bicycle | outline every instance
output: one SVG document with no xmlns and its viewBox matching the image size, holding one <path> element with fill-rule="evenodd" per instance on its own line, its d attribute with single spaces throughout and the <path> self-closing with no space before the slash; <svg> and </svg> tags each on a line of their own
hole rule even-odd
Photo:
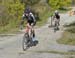
<svg viewBox="0 0 75 58">
<path fill-rule="evenodd" d="M 27 26 L 27 30 L 23 37 L 22 46 L 22 47 L 24 51 L 33 46 L 37 46 L 36 45 L 37 42 L 38 44 L 38 41 L 33 42 L 33 36 L 34 34 L 32 28 L 28 28 Z M 33 26 L 34 25 L 30 26 L 33 27 Z M 36 43 L 35 43 L 35 42 L 36 42 Z"/>
<path fill-rule="evenodd" d="M 54 24 L 54 31 L 55 33 L 58 29 L 59 31 L 59 19 L 56 19 L 55 17 Z"/>
</svg>

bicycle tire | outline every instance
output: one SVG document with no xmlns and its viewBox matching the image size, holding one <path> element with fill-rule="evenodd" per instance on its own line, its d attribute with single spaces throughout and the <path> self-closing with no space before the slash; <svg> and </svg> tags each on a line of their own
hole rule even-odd
<svg viewBox="0 0 75 58">
<path fill-rule="evenodd" d="M 56 21 L 54 25 L 54 32 L 56 32 L 59 28 L 58 22 Z"/>
<path fill-rule="evenodd" d="M 22 44 L 23 51 L 25 51 L 27 48 L 27 43 L 26 45 L 27 41 L 28 35 L 26 32 L 23 37 Z"/>
</svg>

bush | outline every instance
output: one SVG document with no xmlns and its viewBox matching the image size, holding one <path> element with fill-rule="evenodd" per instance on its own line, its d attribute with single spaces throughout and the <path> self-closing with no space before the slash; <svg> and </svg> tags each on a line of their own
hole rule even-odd
<svg viewBox="0 0 75 58">
<path fill-rule="evenodd" d="M 57 9 L 65 7 L 70 5 L 72 1 L 70 0 L 48 0 L 48 3 L 50 6 L 51 7 L 54 9 Z"/>
<path fill-rule="evenodd" d="M 41 0 L 21 0 L 21 3 L 25 3 L 27 5 L 33 5 L 39 2 Z"/>
<path fill-rule="evenodd" d="M 1 26 L 5 25 L 10 24 L 10 20 L 11 21 L 15 21 L 15 18 L 17 23 L 20 18 L 21 20 L 21 17 L 23 13 L 24 8 L 24 4 L 21 4 L 19 0 L 15 0 L 11 1 L 13 0 L 8 0 L 8 2 L 6 2 L 6 0 L 4 2 L 3 1 L 1 5 L 0 3 L 0 9 L 1 7 L 0 12 L 1 12 L 0 15 L 1 13 L 0 18 L 0 25 L 3 25 Z M 11 22 L 11 23 L 12 23 L 13 22 Z"/>
</svg>

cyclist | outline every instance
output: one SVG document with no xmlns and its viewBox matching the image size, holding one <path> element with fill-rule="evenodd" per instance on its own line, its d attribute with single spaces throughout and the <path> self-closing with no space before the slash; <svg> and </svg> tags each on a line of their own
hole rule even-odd
<svg viewBox="0 0 75 58">
<path fill-rule="evenodd" d="M 26 7 L 22 16 L 22 19 L 20 25 L 20 29 L 23 29 L 24 20 L 25 18 L 28 19 L 28 14 L 29 14 L 31 10 L 30 7 Z"/>
<path fill-rule="evenodd" d="M 55 10 L 53 17 L 53 21 L 54 20 L 58 22 L 58 25 L 60 25 L 59 21 L 60 23 L 60 16 L 58 10 Z"/>
<path fill-rule="evenodd" d="M 33 34 L 33 40 L 35 38 L 35 34 L 34 27 L 36 23 L 36 20 L 32 12 L 28 9 L 27 11 L 26 9 L 22 17 L 24 21 L 25 17 L 26 18 L 27 24 L 26 32 L 29 32 L 29 36 L 31 31 L 29 30 L 32 30 Z"/>
</svg>

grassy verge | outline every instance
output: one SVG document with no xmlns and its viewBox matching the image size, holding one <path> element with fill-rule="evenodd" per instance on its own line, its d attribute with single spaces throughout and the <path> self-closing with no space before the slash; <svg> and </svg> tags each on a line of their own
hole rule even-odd
<svg viewBox="0 0 75 58">
<path fill-rule="evenodd" d="M 71 45 L 75 45 L 75 23 L 73 23 L 69 25 L 68 24 L 67 28 L 63 34 L 63 36 L 59 39 L 56 41 L 61 44 Z"/>
<path fill-rule="evenodd" d="M 51 53 L 56 54 L 67 55 L 75 55 L 75 52 L 64 52 L 58 51 L 54 51 L 50 50 L 52 51 L 34 51 L 32 52 L 43 53 Z"/>
<path fill-rule="evenodd" d="M 19 29 L 17 27 L 13 27 L 9 25 L 5 26 L 0 28 L 0 34 L 5 34 L 10 33 L 8 34 L 13 33 L 17 33 Z"/>
</svg>

